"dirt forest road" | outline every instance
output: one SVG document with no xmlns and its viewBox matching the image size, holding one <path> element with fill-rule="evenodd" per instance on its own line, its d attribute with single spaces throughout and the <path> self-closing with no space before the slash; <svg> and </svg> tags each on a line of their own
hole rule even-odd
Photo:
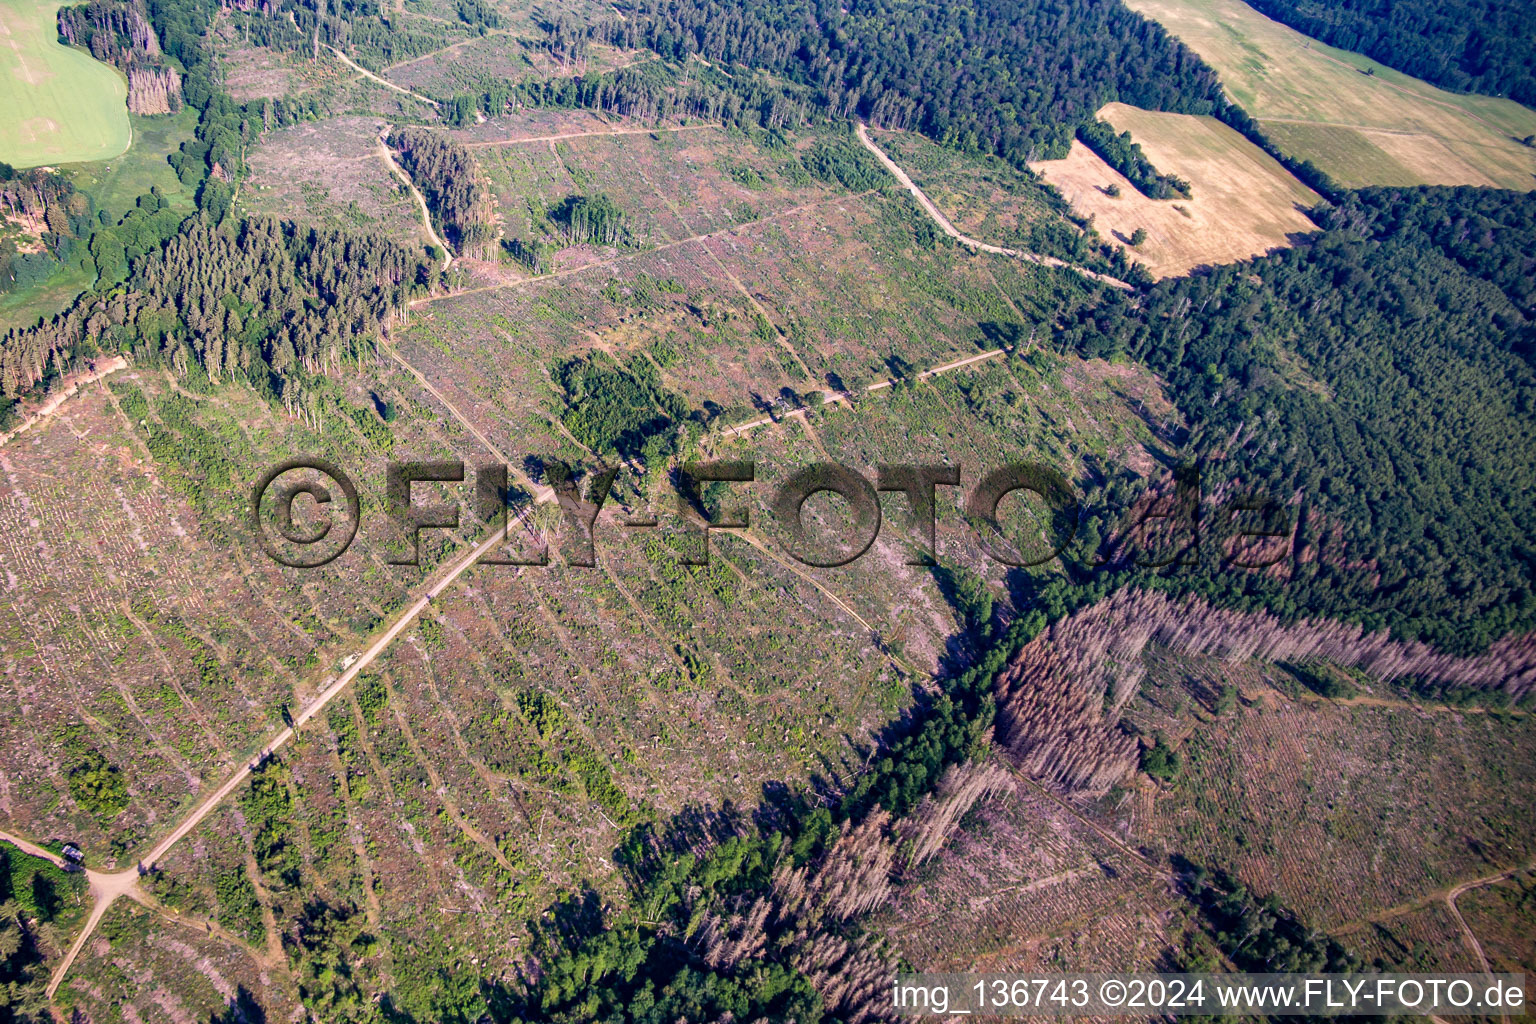
<svg viewBox="0 0 1536 1024">
<path fill-rule="evenodd" d="M 408 96 L 436 108 L 440 105 L 437 101 L 391 82 L 370 71 L 358 64 L 337 48 L 328 44 L 321 44 L 351 69 L 357 72 L 366 78 L 395 92 Z"/>
<path fill-rule="evenodd" d="M 533 143 L 545 143 L 584 138 L 683 132 L 723 128 L 720 124 L 708 123 L 706 124 L 632 128 L 616 128 L 603 130 L 579 131 L 550 135 L 524 137 L 500 140 L 482 140 L 463 142 L 464 148 L 487 148 L 512 146 Z"/>
<path fill-rule="evenodd" d="M 999 246 L 983 242 L 960 233 L 903 169 L 892 160 L 869 136 L 867 125 L 860 122 L 856 129 L 859 140 L 879 161 L 883 167 L 895 176 L 943 231 L 948 236 L 975 250 L 1022 259 L 1041 265 L 1071 270 L 1097 282 L 1128 291 L 1133 290 L 1133 286 L 1124 281 L 1057 258 Z"/>
<path fill-rule="evenodd" d="M 1456 901 L 1465 892 L 1475 888 L 1497 884 L 1532 866 L 1528 863 L 1496 874 L 1475 879 L 1462 883 L 1449 890 L 1445 901 L 1450 912 L 1460 927 L 1467 945 L 1479 962 L 1481 971 L 1486 974 L 1491 973 L 1489 963 L 1482 947 L 1474 932 L 1457 907 Z"/>
<path fill-rule="evenodd" d="M 438 234 L 433 226 L 429 209 L 424 196 L 417 187 L 407 172 L 400 166 L 386 140 L 390 129 L 387 125 L 378 136 L 378 154 L 388 167 L 394 176 L 406 186 L 415 200 L 425 231 L 431 240 L 444 254 L 442 271 L 446 272 L 452 265 L 454 257 L 448 245 Z"/>
<path fill-rule="evenodd" d="M 121 895 L 133 895 L 140 878 L 192 832 L 243 784 L 264 762 L 295 738 L 296 731 L 326 708 L 336 698 L 401 635 L 444 590 L 504 541 L 502 531 L 494 530 L 468 552 L 439 571 L 437 578 L 372 644 L 292 718 L 292 724 L 275 735 L 190 812 L 184 819 L 132 868 L 114 873 L 87 871 L 93 903 L 91 915 L 51 978 L 47 991 L 50 1001 L 106 912 Z M 425 388 L 449 408 L 450 414 L 472 430 L 473 434 L 494 453 L 496 449 L 462 413 L 446 401 L 392 346 L 389 353 L 411 371 Z M 1005 354 L 1000 350 L 990 350 L 933 368 L 917 375 L 923 378 L 959 369 Z M 62 860 L 25 840 L 0 831 L 0 839 L 12 843 L 27 853 L 63 865 Z M 538 503 L 555 501 L 554 490 L 528 482 Z M 812 578 L 806 577 L 864 626 L 874 632 L 874 628 Z M 883 380 L 865 389 L 871 392 L 891 387 L 895 380 Z M 747 536 L 747 541 L 777 559 L 758 538 Z"/>
<path fill-rule="evenodd" d="M 1441 904 L 1447 909 L 1461 930 L 1464 943 L 1483 973 L 1492 973 L 1485 953 L 1474 931 L 1458 909 L 1456 902 L 1460 896 L 1471 890 L 1500 883 L 1524 871 L 1536 869 L 1536 859 L 1494 873 L 1470 879 L 1443 890 L 1428 893 L 1416 899 L 1378 910 L 1369 916 L 1331 927 L 1331 933 L 1338 936 L 1348 936 L 1374 924 Z"/>
<path fill-rule="evenodd" d="M 993 349 L 925 370 L 907 379 L 922 380 L 961 369 L 979 362 L 1008 354 L 1012 349 Z M 771 416 L 761 418 L 727 428 L 725 432 L 734 435 L 740 435 L 780 421 L 805 416 L 806 409 L 794 409 L 776 418 Z M 868 385 L 863 389 L 867 394 L 893 387 L 902 381 L 892 376 Z M 821 406 L 844 403 L 848 398 L 842 393 L 830 393 L 822 397 Z"/>
<path fill-rule="evenodd" d="M 93 933 L 106 911 L 120 896 L 131 893 L 140 879 L 137 871 L 107 873 L 84 870 L 93 907 L 80 936 L 70 948 L 61 966 L 55 973 L 46 991 L 47 998 L 51 1001 L 65 973 L 83 947 L 86 937 Z M 0 840 L 12 844 L 27 855 L 40 858 L 66 870 L 72 870 L 76 867 L 61 857 L 49 852 L 22 838 L 0 831 Z"/>
<path fill-rule="evenodd" d="M 132 868 L 116 873 L 87 872 L 93 901 L 91 915 L 50 980 L 46 995 L 50 1001 L 107 910 L 119 897 L 132 892 L 141 877 L 193 831 L 231 795 L 248 781 L 251 773 L 294 738 L 297 730 L 327 707 L 338 696 L 419 617 L 422 611 L 463 573 L 504 541 L 500 530 L 492 530 L 490 535 L 439 572 L 436 579 L 365 652 L 291 719 L 293 724 L 272 737 L 265 745 L 196 806 L 181 822 Z M 59 859 L 22 840 L 0 833 L 0 838 L 13 843 L 25 851 L 60 864 Z"/>
</svg>

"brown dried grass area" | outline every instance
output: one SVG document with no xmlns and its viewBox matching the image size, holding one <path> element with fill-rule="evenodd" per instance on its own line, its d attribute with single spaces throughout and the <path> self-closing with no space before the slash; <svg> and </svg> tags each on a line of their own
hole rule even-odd
<svg viewBox="0 0 1536 1024">
<path fill-rule="evenodd" d="M 1536 131 L 1536 111 L 1505 99 L 1444 91 L 1384 66 L 1360 54 L 1329 47 L 1267 17 L 1241 0 L 1132 0 L 1131 8 L 1161 23 L 1219 72 L 1229 95 L 1263 125 L 1265 131 L 1291 156 L 1308 159 L 1343 185 L 1493 184 L 1525 192 L 1536 183 L 1536 155 L 1517 141 Z"/>
<path fill-rule="evenodd" d="M 1272 159 L 1228 127 L 1210 118 L 1145 111 L 1115 102 L 1102 109 L 1099 116 L 1121 131 L 1129 130 L 1160 173 L 1179 176 L 1192 184 L 1191 199 L 1151 200 L 1080 142 L 1074 140 L 1070 155 L 1063 160 L 1036 162 L 1030 166 L 1061 192 L 1079 214 L 1093 217 L 1095 228 L 1159 278 L 1182 275 L 1198 267 L 1235 262 L 1292 245 L 1317 229 L 1303 211 L 1323 201 Z M 1146 229 L 1148 239 L 1138 248 L 1128 244 L 1137 229 Z M 1106 194 L 1110 186 L 1119 187 L 1118 197 Z"/>
</svg>

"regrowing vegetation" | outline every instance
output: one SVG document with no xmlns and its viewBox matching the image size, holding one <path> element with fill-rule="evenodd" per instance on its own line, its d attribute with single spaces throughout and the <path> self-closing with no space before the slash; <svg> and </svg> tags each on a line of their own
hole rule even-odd
<svg viewBox="0 0 1536 1024">
<path fill-rule="evenodd" d="M 226 778 L 242 783 L 114 903 L 62 978 L 54 1006 L 96 1020 L 150 1013 L 219 1021 L 880 1021 L 896 968 L 1251 970 L 1467 969 L 1466 950 L 1536 970 L 1500 933 L 1526 927 L 1532 842 L 1536 480 L 1525 436 L 1536 405 L 1535 194 L 1470 188 L 1344 190 L 1274 146 L 1193 51 L 1119 2 L 819 5 L 702 0 L 534 10 L 506 2 L 220 6 L 200 0 L 101 0 L 59 12 L 63 37 L 130 76 L 129 104 L 168 141 L 152 167 L 0 173 L 2 289 L 21 296 L 75 273 L 80 293 L 0 337 L 0 429 L 110 355 L 128 365 L 5 444 L 0 667 L 17 713 L 0 724 L 0 800 L 8 829 L 59 852 L 76 842 L 93 872 L 127 871 Z M 1153 203 L 1205 198 L 1096 116 L 1107 102 L 1222 120 L 1321 192 L 1310 232 L 1271 254 L 1153 282 L 1025 167 L 1081 141 Z M 488 459 L 511 462 L 506 499 L 618 473 L 585 569 L 560 560 L 574 529 L 554 502 L 517 509 L 508 547 L 554 564 L 476 566 L 419 601 L 483 529 L 462 488 L 426 483 L 416 500 L 462 501 L 459 526 L 425 535 L 421 568 L 399 567 L 371 540 L 311 574 L 270 565 L 248 541 L 249 486 L 265 467 L 297 453 L 335 460 L 361 485 L 364 540 L 382 535 L 384 459 Z M 886 494 L 881 538 L 857 565 L 824 571 L 789 559 L 768 504 L 777 483 L 812 464 L 962 463 L 965 492 L 987 468 L 1026 458 L 1059 469 L 1080 500 L 1073 516 L 1014 500 L 995 522 L 971 522 L 940 487 L 936 565 L 913 562 L 904 496 Z M 44 1020 L 44 986 L 78 933 L 90 900 L 83 877 L 0 842 L 0 1020 Z M 758 479 L 706 486 L 693 512 L 749 512 L 747 526 L 710 534 L 708 565 L 686 564 L 671 486 L 682 462 L 753 460 Z M 297 127 L 356 165 L 263 197 L 250 167 L 276 133 Z M 1512 43 L 1472 70 L 1438 30 L 1420 46 L 1465 87 L 1517 88 Z M 950 233 L 859 144 L 852 120 L 873 127 L 959 230 Z M 1009 565 L 978 546 L 1076 529 L 1058 559 Z M 804 508 L 810 534 L 846 528 L 846 507 L 824 493 Z M 1482 886 L 1497 915 L 1456 908 L 1455 885 Z M 1239 531 L 1283 556 L 1249 568 Z M 302 713 L 345 671 L 359 675 L 308 719 Z M 303 717 L 290 745 L 256 760 L 272 734 Z"/>
</svg>

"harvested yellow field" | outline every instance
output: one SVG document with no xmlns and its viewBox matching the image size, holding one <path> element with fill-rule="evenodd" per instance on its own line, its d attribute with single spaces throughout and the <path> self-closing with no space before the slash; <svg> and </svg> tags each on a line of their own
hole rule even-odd
<svg viewBox="0 0 1536 1024">
<path fill-rule="evenodd" d="M 1031 167 L 1056 187 L 1079 213 L 1092 216 L 1098 233 L 1121 246 L 1156 277 L 1177 276 L 1200 266 L 1234 262 L 1282 248 L 1317 229 L 1303 211 L 1323 201 L 1275 161 L 1236 132 L 1212 118 L 1147 111 L 1117 103 L 1105 106 L 1097 115 L 1120 131 L 1129 131 L 1158 171 L 1188 180 L 1194 197 L 1190 199 L 1151 200 L 1080 142 L 1074 141 L 1067 159 L 1032 163 Z M 1139 227 L 1147 232 L 1146 241 L 1134 249 L 1128 242 Z"/>
<path fill-rule="evenodd" d="M 1329 47 L 1259 13 L 1240 0 L 1127 0 L 1129 7 L 1165 26 L 1218 71 L 1229 96 L 1260 121 L 1266 133 L 1289 155 L 1312 162 L 1343 185 L 1483 185 L 1526 191 L 1536 187 L 1536 151 L 1515 141 L 1536 133 L 1536 111 L 1508 100 L 1451 93 L 1392 70 L 1360 54 Z"/>
</svg>

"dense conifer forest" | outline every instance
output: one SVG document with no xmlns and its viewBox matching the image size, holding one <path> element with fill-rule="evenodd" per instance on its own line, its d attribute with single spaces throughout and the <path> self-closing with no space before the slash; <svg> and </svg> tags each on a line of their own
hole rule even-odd
<svg viewBox="0 0 1536 1024">
<path fill-rule="evenodd" d="M 482 252 L 494 239 L 496 225 L 490 197 L 481 179 L 473 159 L 464 147 L 440 134 L 417 128 L 404 128 L 391 133 L 388 143 L 400 152 L 402 165 L 421 190 L 444 238 L 459 252 Z"/>
<path fill-rule="evenodd" d="M 389 318 L 400 315 L 411 292 L 428 272 L 419 256 L 386 239 L 295 227 L 291 224 L 254 220 L 223 230 L 202 216 L 188 221 L 163 247 L 136 260 L 127 287 L 108 296 L 86 297 L 51 322 L 0 337 L 0 378 L 6 397 L 14 398 L 55 370 L 101 353 L 123 351 L 152 364 L 164 362 L 183 372 L 195 363 L 213 378 L 247 377 L 276 398 L 283 393 L 285 375 L 334 369 L 345 357 L 355 356 Z"/>
<path fill-rule="evenodd" d="M 621 45 L 642 45 L 675 60 L 695 53 L 709 60 L 764 69 L 813 89 L 819 103 L 834 117 L 859 116 L 879 126 L 919 130 L 944 144 L 997 154 L 1015 162 L 1063 155 L 1074 126 L 1089 118 L 1103 103 L 1116 100 L 1151 109 L 1209 114 L 1223 104 L 1216 76 L 1198 57 L 1158 26 L 1115 2 L 1076 0 L 1061 4 L 990 0 L 959 4 L 908 5 L 876 0 L 858 0 L 843 6 L 794 0 L 768 4 L 729 0 L 692 0 L 662 4 L 641 0 L 622 21 L 607 21 L 596 30 L 603 40 Z"/>
<path fill-rule="evenodd" d="M 1240 588 L 1277 611 L 1353 618 L 1453 650 L 1475 650 L 1507 632 L 1536 626 L 1536 467 L 1522 438 L 1536 408 L 1535 327 L 1529 314 L 1528 245 L 1536 197 L 1472 188 L 1374 191 L 1355 193 L 1338 209 L 1317 214 L 1332 229 L 1307 246 L 1197 276 L 1162 281 L 1142 296 L 1111 295 L 1058 333 L 1058 342 L 1092 356 L 1135 359 L 1163 375 L 1196 432 L 1189 453 L 1202 461 L 1208 490 L 1227 482 L 1261 490 L 1296 508 L 1302 540 L 1314 554 L 1290 580 L 1225 573 L 1217 585 Z"/>
</svg>

